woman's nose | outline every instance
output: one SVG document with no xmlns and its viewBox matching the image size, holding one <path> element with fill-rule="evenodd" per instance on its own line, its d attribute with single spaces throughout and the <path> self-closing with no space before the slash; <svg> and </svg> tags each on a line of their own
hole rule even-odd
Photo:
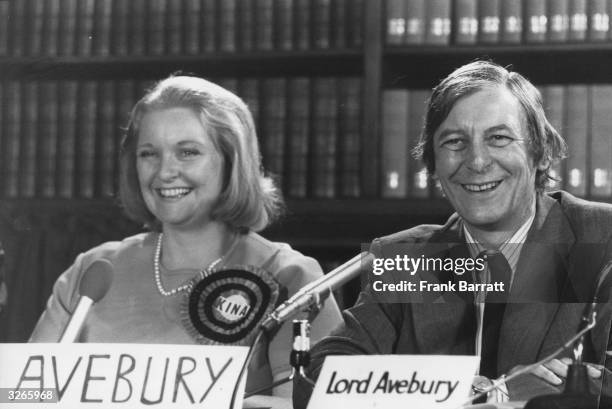
<svg viewBox="0 0 612 409">
<path fill-rule="evenodd" d="M 175 156 L 170 154 L 164 154 L 161 159 L 160 164 L 158 175 L 161 180 L 172 180 L 176 178 L 180 173 L 180 166 L 179 162 Z"/>
</svg>

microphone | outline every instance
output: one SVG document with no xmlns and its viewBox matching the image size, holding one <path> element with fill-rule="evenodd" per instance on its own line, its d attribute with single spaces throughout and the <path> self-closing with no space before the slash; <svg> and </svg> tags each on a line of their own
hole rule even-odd
<svg viewBox="0 0 612 409">
<path fill-rule="evenodd" d="M 315 305 L 320 305 L 329 295 L 331 291 L 341 286 L 358 275 L 365 266 L 373 263 L 375 256 L 367 251 L 364 251 L 322 277 L 312 282 L 305 286 L 289 299 L 275 309 L 261 325 L 264 330 L 269 333 L 276 329 L 282 322 L 307 309 Z"/>
<path fill-rule="evenodd" d="M 93 262 L 85 272 L 81 278 L 79 285 L 79 292 L 80 296 L 76 307 L 59 340 L 60 343 L 74 343 L 80 332 L 90 308 L 93 304 L 99 301 L 105 296 L 109 289 L 112 281 L 112 275 L 113 267 L 109 260 L 104 259 L 100 259 Z"/>
<path fill-rule="evenodd" d="M 583 332 L 574 345 L 574 362 L 569 365 L 564 391 L 560 394 L 545 395 L 533 398 L 527 402 L 525 409 L 543 409 L 550 408 L 569 409 L 573 408 L 588 409 L 612 409 L 612 398 L 602 395 L 600 396 L 592 394 L 590 390 L 586 365 L 583 364 L 582 359 L 586 330 L 590 325 L 591 322 L 595 322 L 597 314 L 596 308 L 598 303 L 601 289 L 609 274 L 612 269 L 612 259 L 603 268 L 599 274 L 592 300 L 592 302 L 586 305 L 579 326 L 578 333 Z"/>
</svg>

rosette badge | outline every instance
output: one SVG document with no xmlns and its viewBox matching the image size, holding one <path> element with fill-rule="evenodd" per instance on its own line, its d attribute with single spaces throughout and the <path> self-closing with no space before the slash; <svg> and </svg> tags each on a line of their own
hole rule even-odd
<svg viewBox="0 0 612 409">
<path fill-rule="evenodd" d="M 191 290 L 185 294 L 181 311 L 183 322 L 188 331 L 200 344 L 249 345 L 255 335 L 260 323 L 272 312 L 279 300 L 279 286 L 276 280 L 265 270 L 251 266 L 235 266 L 222 268 L 216 271 L 204 272 L 192 279 L 189 284 Z"/>
</svg>

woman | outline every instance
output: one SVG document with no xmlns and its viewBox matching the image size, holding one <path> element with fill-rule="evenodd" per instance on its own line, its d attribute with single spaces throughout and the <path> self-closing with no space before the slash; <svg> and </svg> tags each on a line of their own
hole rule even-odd
<svg viewBox="0 0 612 409">
<path fill-rule="evenodd" d="M 113 264 L 113 281 L 109 292 L 90 312 L 81 336 L 82 342 L 190 343 L 197 342 L 217 344 L 218 340 L 204 337 L 194 329 L 181 309 L 198 280 L 229 266 L 247 266 L 273 286 L 273 292 L 290 295 L 323 273 L 317 262 L 291 249 L 287 244 L 270 242 L 256 233 L 266 227 L 279 213 L 281 201 L 273 182 L 262 174 L 258 144 L 251 114 L 241 99 L 221 87 L 198 77 L 176 76 L 161 81 L 135 105 L 122 146 L 120 161 L 120 198 L 127 214 L 136 221 L 144 223 L 151 231 L 116 242 L 106 243 L 78 256 L 74 264 L 57 281 L 46 309 L 30 339 L 37 342 L 55 342 L 77 303 L 79 278 L 96 259 L 106 259 Z M 260 343 L 249 368 L 246 391 L 255 390 L 287 375 L 290 371 L 289 358 L 292 337 L 290 323 L 285 323 L 268 344 Z M 312 338 L 317 339 L 328 333 L 341 319 L 335 301 L 328 300 L 312 323 Z M 290 397 L 291 387 L 287 384 L 274 390 L 274 395 Z"/>
</svg>

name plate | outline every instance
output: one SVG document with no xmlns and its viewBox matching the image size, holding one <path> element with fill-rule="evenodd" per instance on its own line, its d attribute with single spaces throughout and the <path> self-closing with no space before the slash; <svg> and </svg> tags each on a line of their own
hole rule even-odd
<svg viewBox="0 0 612 409">
<path fill-rule="evenodd" d="M 179 408 L 192 407 L 229 408 L 233 392 L 242 366 L 246 359 L 248 347 L 225 346 L 134 344 L 39 344 L 0 344 L 0 408 L 24 408 L 23 402 L 36 403 L 35 407 L 60 409 L 125 407 L 134 408 Z M 234 408 L 241 408 L 245 385 L 244 379 L 238 390 Z"/>
<path fill-rule="evenodd" d="M 334 407 L 348 407 L 355 409 L 383 408 L 388 409 L 406 409 L 455 408 L 461 406 L 469 396 L 471 385 L 479 363 L 479 358 L 475 356 L 421 355 L 370 355 L 366 356 L 328 356 L 325 361 L 307 409 L 328 409 Z"/>
</svg>

